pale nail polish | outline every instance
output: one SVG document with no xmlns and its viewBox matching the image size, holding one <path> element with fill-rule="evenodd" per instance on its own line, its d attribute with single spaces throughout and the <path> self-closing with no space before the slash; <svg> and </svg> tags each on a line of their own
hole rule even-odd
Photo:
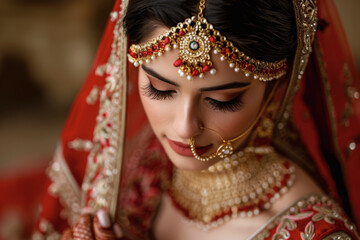
<svg viewBox="0 0 360 240">
<path fill-rule="evenodd" d="M 98 211 L 97 214 L 98 219 L 101 226 L 101 227 L 105 228 L 109 228 L 111 224 L 110 225 L 110 220 L 108 215 L 106 211 L 105 213 L 105 210 L 102 210 L 102 209 Z"/>
</svg>

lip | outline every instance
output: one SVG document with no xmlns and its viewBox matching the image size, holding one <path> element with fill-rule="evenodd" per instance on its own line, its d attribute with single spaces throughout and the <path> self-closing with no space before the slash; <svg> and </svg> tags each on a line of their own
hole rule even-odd
<svg viewBox="0 0 360 240">
<path fill-rule="evenodd" d="M 176 153 L 180 155 L 189 157 L 193 157 L 193 155 L 191 151 L 190 145 L 179 142 L 174 141 L 167 138 L 167 140 L 170 146 Z M 208 145 L 199 147 L 196 147 L 196 151 L 198 155 L 201 155 L 207 152 L 212 146 L 212 144 Z"/>
</svg>

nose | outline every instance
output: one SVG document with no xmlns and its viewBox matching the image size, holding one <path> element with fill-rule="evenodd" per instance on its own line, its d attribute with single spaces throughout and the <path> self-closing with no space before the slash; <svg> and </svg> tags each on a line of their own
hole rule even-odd
<svg viewBox="0 0 360 240">
<path fill-rule="evenodd" d="M 183 140 L 188 140 L 192 137 L 199 135 L 202 131 L 199 126 L 202 126 L 201 118 L 200 120 L 201 115 L 199 109 L 196 109 L 196 107 L 194 101 L 190 99 L 186 99 L 181 102 L 175 110 L 176 111 L 174 120 L 173 121 L 173 126 L 178 137 L 182 139 Z"/>
</svg>

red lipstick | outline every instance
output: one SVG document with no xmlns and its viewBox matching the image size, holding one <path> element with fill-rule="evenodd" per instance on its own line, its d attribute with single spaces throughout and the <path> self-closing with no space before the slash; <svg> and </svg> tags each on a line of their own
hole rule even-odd
<svg viewBox="0 0 360 240">
<path fill-rule="evenodd" d="M 178 154 L 183 156 L 192 157 L 193 155 L 191 151 L 190 145 L 179 142 L 173 141 L 167 138 L 169 144 L 172 149 Z M 212 146 L 212 144 L 209 145 L 200 147 L 197 147 L 196 145 L 196 151 L 198 155 L 201 155 L 207 152 Z"/>
</svg>

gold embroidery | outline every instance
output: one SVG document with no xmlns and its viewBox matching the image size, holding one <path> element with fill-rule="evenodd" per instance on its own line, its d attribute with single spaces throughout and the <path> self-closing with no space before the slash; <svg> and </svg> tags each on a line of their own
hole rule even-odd
<svg viewBox="0 0 360 240">
<path fill-rule="evenodd" d="M 272 240 L 288 239 L 290 236 L 289 230 L 290 231 L 295 230 L 297 227 L 296 220 L 297 220 L 309 217 L 310 216 L 314 213 L 310 212 L 302 212 L 294 215 L 289 216 L 285 216 L 281 221 L 281 223 L 277 230 L 275 234 L 273 235 Z"/>
<path fill-rule="evenodd" d="M 277 227 L 276 232 L 271 239 L 288 239 L 285 237 L 290 236 L 289 230 L 292 230 L 296 228 L 296 220 L 309 217 L 316 212 L 313 211 L 301 212 L 301 210 L 311 206 L 315 205 L 314 210 L 318 209 L 322 212 L 314 219 L 316 220 L 325 218 L 323 217 L 328 217 L 330 221 L 334 216 L 341 221 L 343 221 L 346 227 L 352 232 L 357 235 L 357 232 L 354 225 L 351 224 L 346 218 L 342 217 L 342 211 L 339 207 L 332 199 L 325 195 L 321 193 L 317 193 L 301 199 L 283 211 L 275 217 L 265 226 L 250 239 L 255 240 L 263 240 L 270 236 L 270 231 L 276 227 Z M 312 227 L 310 225 L 305 228 L 305 235 L 301 237 L 311 237 Z M 326 211 L 321 208 L 316 206 L 324 206 L 323 208 L 327 209 Z"/>
<path fill-rule="evenodd" d="M 74 149 L 80 151 L 89 151 L 92 147 L 93 146 L 92 141 L 88 140 L 78 139 L 76 139 L 68 143 L 68 147 L 72 149 Z"/>
<path fill-rule="evenodd" d="M 51 195 L 59 197 L 60 203 L 64 206 L 64 210 L 61 213 L 61 217 L 65 218 L 69 221 L 70 225 L 75 222 L 75 221 L 81 212 L 80 203 L 80 190 L 78 185 L 72 175 L 66 163 L 62 154 L 62 147 L 59 145 L 55 153 L 54 159 L 47 172 L 49 177 L 53 182 L 49 187 L 48 191 Z"/>
<path fill-rule="evenodd" d="M 86 102 L 89 104 L 95 104 L 98 98 L 99 92 L 99 90 L 97 86 L 94 86 L 90 92 L 86 99 Z"/>
<path fill-rule="evenodd" d="M 108 64 L 102 64 L 104 65 L 100 65 L 96 68 L 95 75 L 98 76 L 103 76 L 106 71 L 107 65 Z"/>
<path fill-rule="evenodd" d="M 322 239 L 325 240 L 352 240 L 353 238 L 346 233 L 344 232 L 337 232 L 333 233 L 329 235 Z"/>
<path fill-rule="evenodd" d="M 330 224 L 335 224 L 334 219 L 338 219 L 343 220 L 343 218 L 341 218 L 336 210 L 332 209 L 329 207 L 314 206 L 313 209 L 319 212 L 312 217 L 312 220 L 316 222 L 322 220 L 323 220 Z"/>
<path fill-rule="evenodd" d="M 123 141 L 125 133 L 127 74 L 126 68 L 127 66 L 127 57 L 125 53 L 127 50 L 127 40 L 122 23 L 122 18 L 125 14 L 128 5 L 128 1 L 122 1 L 120 8 L 119 17 L 114 29 L 113 49 L 108 61 L 105 65 L 99 66 L 96 71 L 96 75 L 101 76 L 105 74 L 107 75 L 105 79 L 106 83 L 104 88 L 100 93 L 100 106 L 96 124 L 94 130 L 93 144 L 89 154 L 86 172 L 82 186 L 83 193 L 82 198 L 82 206 L 88 205 L 95 211 L 101 208 L 108 208 L 111 216 L 114 217 L 116 212 L 122 160 L 124 148 Z M 87 197 L 91 197 L 87 203 L 86 202 Z"/>
<path fill-rule="evenodd" d="M 294 97 L 299 88 L 300 80 L 305 71 L 309 56 L 312 50 L 311 44 L 314 37 L 317 25 L 317 16 L 316 0 L 293 0 L 294 10 L 296 19 L 297 31 L 297 42 L 298 44 L 293 64 L 292 63 L 293 69 L 287 90 L 281 106 L 276 118 L 273 139 L 274 145 L 290 158 L 299 163 L 303 166 L 308 167 L 308 171 L 315 172 L 315 169 L 311 169 L 311 164 L 308 164 L 308 157 L 304 149 L 299 144 L 295 145 L 294 142 L 298 142 L 300 139 L 294 139 L 294 135 L 290 134 L 294 132 L 292 124 L 291 114 L 293 105 Z"/>
<path fill-rule="evenodd" d="M 310 240 L 314 238 L 315 234 L 314 226 L 313 222 L 309 222 L 306 226 L 305 228 L 305 232 L 301 232 L 301 239 L 304 240 Z"/>
</svg>

